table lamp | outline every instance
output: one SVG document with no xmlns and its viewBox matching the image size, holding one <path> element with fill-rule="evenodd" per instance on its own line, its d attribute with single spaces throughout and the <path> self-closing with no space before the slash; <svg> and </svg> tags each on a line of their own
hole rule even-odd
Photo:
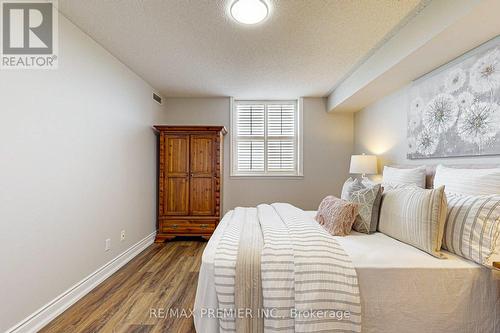
<svg viewBox="0 0 500 333">
<path fill-rule="evenodd" d="M 377 157 L 374 155 L 369 155 L 364 154 L 360 155 L 352 155 L 350 165 L 350 174 L 361 174 L 363 179 L 368 174 L 377 174 Z"/>
</svg>

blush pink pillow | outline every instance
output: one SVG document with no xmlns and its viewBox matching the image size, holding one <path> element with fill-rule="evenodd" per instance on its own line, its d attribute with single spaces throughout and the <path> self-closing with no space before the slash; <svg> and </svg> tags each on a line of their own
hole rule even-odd
<svg viewBox="0 0 500 333">
<path fill-rule="evenodd" d="M 356 219 L 358 209 L 356 204 L 332 196 L 328 196 L 322 200 L 315 218 L 317 222 L 325 228 L 331 235 L 338 236 L 344 236 L 349 234 Z"/>
</svg>

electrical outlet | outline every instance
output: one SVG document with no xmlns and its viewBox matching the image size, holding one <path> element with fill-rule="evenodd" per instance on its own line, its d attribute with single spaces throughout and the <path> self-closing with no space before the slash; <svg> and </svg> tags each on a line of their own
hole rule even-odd
<svg viewBox="0 0 500 333">
<path fill-rule="evenodd" d="M 105 251 L 109 251 L 111 248 L 111 238 L 110 240 L 109 238 L 105 240 Z"/>
<path fill-rule="evenodd" d="M 125 240 L 126 236 L 125 230 L 122 230 L 120 236 L 120 240 L 123 241 Z"/>
</svg>

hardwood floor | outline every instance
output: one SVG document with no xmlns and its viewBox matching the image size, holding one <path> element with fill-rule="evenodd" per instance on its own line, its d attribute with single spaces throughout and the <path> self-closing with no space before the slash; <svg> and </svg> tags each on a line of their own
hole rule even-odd
<svg viewBox="0 0 500 333">
<path fill-rule="evenodd" d="M 91 292 L 75 304 L 40 331 L 44 333 L 55 332 L 73 333 L 108 332 L 144 333 L 169 332 L 178 333 L 195 332 L 192 318 L 174 318 L 167 316 L 169 309 L 187 310 L 187 315 L 193 307 L 201 258 L 206 242 L 186 240 L 174 241 L 163 244 L 153 244 Z"/>
</svg>

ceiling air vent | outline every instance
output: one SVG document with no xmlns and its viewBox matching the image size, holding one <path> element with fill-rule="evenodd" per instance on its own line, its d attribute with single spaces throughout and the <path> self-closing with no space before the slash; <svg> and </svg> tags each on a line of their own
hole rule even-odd
<svg viewBox="0 0 500 333">
<path fill-rule="evenodd" d="M 159 104 L 161 105 L 162 103 L 162 98 L 160 96 L 153 92 L 153 100 L 154 100 Z"/>
</svg>

